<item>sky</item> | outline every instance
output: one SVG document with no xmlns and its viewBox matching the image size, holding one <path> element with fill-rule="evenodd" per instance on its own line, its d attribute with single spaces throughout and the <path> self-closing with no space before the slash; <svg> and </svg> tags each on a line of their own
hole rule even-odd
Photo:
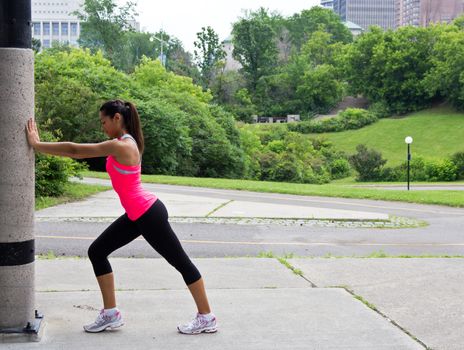
<svg viewBox="0 0 464 350">
<path fill-rule="evenodd" d="M 193 43 L 196 39 L 196 33 L 200 31 L 202 27 L 211 26 L 218 34 L 221 41 L 229 36 L 232 28 L 231 24 L 237 20 L 242 14 L 242 9 L 250 9 L 255 10 L 261 7 L 267 8 L 272 11 L 276 11 L 285 16 L 289 16 L 293 14 L 320 4 L 320 0 L 206 0 L 166 0 L 162 1 L 146 0 L 137 0 L 137 11 L 139 14 L 138 20 L 143 31 L 156 32 L 162 28 L 169 34 L 175 36 L 182 41 L 185 49 L 193 53 L 194 46 Z M 124 3 L 124 0 L 118 0 L 119 4 Z"/>
</svg>

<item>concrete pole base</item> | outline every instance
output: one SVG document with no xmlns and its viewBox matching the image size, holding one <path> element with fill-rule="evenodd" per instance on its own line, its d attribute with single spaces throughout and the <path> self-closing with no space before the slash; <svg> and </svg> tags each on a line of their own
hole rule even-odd
<svg viewBox="0 0 464 350">
<path fill-rule="evenodd" d="M 42 315 L 36 315 L 35 320 L 27 325 L 22 329 L 0 329 L 0 344 L 19 343 L 40 342 L 43 336 L 46 323 Z M 26 327 L 29 326 L 29 328 Z"/>
</svg>

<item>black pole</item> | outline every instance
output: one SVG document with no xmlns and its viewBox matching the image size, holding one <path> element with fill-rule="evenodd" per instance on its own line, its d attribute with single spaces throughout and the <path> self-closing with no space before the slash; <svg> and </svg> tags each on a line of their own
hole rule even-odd
<svg viewBox="0 0 464 350">
<path fill-rule="evenodd" d="M 407 163 L 407 189 L 409 192 L 410 188 L 410 162 L 411 158 L 410 149 L 410 145 L 408 142 L 408 151 L 407 158 L 408 162 Z"/>
<path fill-rule="evenodd" d="M 32 0 L 0 0 L 0 47 L 9 48 L 31 48 L 32 42 L 31 2 Z"/>
</svg>

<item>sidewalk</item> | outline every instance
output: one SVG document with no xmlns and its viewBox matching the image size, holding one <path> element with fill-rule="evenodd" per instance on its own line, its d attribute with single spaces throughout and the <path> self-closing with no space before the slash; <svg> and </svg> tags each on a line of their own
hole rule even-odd
<svg viewBox="0 0 464 350">
<path fill-rule="evenodd" d="M 10 350 L 45 349 L 49 350 L 100 349 L 185 349 L 195 347 L 212 349 L 424 349 L 422 345 L 378 313 L 369 308 L 342 288 L 315 288 L 304 278 L 295 274 L 275 259 L 261 258 L 193 259 L 204 277 L 211 305 L 218 318 L 219 332 L 215 334 L 204 334 L 193 336 L 178 334 L 175 326 L 180 322 L 186 321 L 195 314 L 194 303 L 179 274 L 162 259 L 111 259 L 116 278 L 117 299 L 126 323 L 121 329 L 95 334 L 86 334 L 82 328 L 83 324 L 93 321 L 101 304 L 101 299 L 89 259 L 67 259 L 36 260 L 36 306 L 45 316 L 44 334 L 40 343 L 2 344 L 0 348 Z M 290 262 L 300 264 L 306 268 L 315 263 L 318 270 L 325 272 L 316 276 L 330 275 L 333 262 L 327 259 L 304 259 Z M 449 339 L 451 345 L 462 348 L 464 342 L 457 344 L 455 339 Z M 387 270 L 391 259 L 381 259 L 383 265 Z M 312 280 L 315 275 L 305 273 L 306 278 Z M 417 322 L 423 322 L 421 314 L 417 313 Z M 443 342 L 435 348 L 443 348 Z M 439 295 L 430 295 L 432 300 Z M 421 259 L 425 262 L 435 259 Z"/>
<path fill-rule="evenodd" d="M 190 336 L 177 334 L 177 323 L 188 321 L 195 313 L 194 302 L 180 275 L 163 259 L 140 259 L 110 258 L 115 273 L 118 305 L 122 311 L 126 324 L 119 330 L 97 334 L 83 332 L 82 325 L 93 321 L 102 305 L 97 283 L 89 259 L 66 259 L 36 260 L 36 308 L 46 317 L 42 340 L 37 343 L 3 343 L 0 336 L 0 349 L 13 350 L 44 349 L 48 350 L 117 349 L 160 349 L 173 350 L 201 347 L 207 349 L 306 349 L 392 349 L 464 349 L 464 308 L 462 287 L 464 283 L 464 259 L 437 259 L 433 258 L 411 259 L 322 259 L 289 259 L 288 263 L 301 271 L 303 276 L 294 273 L 275 258 L 204 258 L 192 259 L 204 277 L 210 303 L 218 319 L 219 333 Z M 311 207 L 242 201 L 238 207 L 226 196 L 218 195 L 213 197 L 177 194 L 158 186 L 156 193 L 169 205 L 171 217 L 257 216 L 270 217 L 312 217 Z M 36 213 L 36 218 L 111 218 L 121 215 L 122 209 L 114 191 L 101 193 L 86 200 L 43 210 Z M 383 213 L 324 208 L 335 217 L 381 219 Z M 375 306 L 375 311 L 356 298 L 356 296 Z M 321 213 L 321 207 L 313 212 Z"/>
<path fill-rule="evenodd" d="M 380 212 L 369 212 L 357 210 L 350 210 L 292 205 L 283 205 L 261 202 L 257 206 L 256 202 L 232 200 L 226 196 L 222 197 L 214 197 L 180 194 L 172 193 L 169 187 L 164 187 L 154 184 L 143 183 L 143 188 L 156 194 L 168 207 L 170 217 L 201 217 L 218 218 L 222 217 L 235 218 L 243 217 L 250 218 L 296 218 L 319 219 L 364 220 L 389 220 L 388 215 Z M 86 200 L 57 206 L 41 210 L 36 213 L 36 218 L 57 218 L 61 217 L 72 218 L 82 217 L 89 218 L 109 217 L 114 218 L 120 216 L 123 211 L 117 195 L 112 189 L 92 196 Z M 110 180 L 91 178 L 86 178 L 82 180 L 74 179 L 73 181 L 91 184 L 101 184 L 111 186 Z"/>
</svg>

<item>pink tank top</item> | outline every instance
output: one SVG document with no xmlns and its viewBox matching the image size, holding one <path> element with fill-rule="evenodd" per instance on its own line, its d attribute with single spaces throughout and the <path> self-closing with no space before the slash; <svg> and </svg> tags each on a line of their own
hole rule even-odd
<svg viewBox="0 0 464 350">
<path fill-rule="evenodd" d="M 106 159 L 106 169 L 110 177 L 114 189 L 117 193 L 124 208 L 130 220 L 135 221 L 146 212 L 157 199 L 157 196 L 143 189 L 141 183 L 141 161 L 138 165 L 132 166 L 124 165 L 116 161 L 112 155 L 109 155 Z M 135 141 L 129 134 L 126 134 L 117 139 L 120 140 L 128 137 Z"/>
</svg>

